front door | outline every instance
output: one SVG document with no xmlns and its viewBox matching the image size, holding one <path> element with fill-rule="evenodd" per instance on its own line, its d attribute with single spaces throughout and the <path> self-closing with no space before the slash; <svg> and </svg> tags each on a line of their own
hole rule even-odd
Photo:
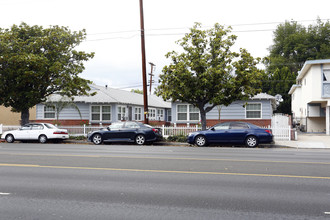
<svg viewBox="0 0 330 220">
<path fill-rule="evenodd" d="M 128 109 L 128 121 L 132 121 L 132 106 L 129 106 Z"/>
</svg>

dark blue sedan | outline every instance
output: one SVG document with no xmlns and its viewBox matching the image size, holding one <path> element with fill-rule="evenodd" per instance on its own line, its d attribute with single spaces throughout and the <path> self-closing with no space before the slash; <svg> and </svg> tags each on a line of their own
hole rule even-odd
<svg viewBox="0 0 330 220">
<path fill-rule="evenodd" d="M 117 122 L 113 123 L 105 129 L 103 129 L 89 133 L 88 136 L 88 140 L 92 142 L 97 145 L 101 144 L 104 142 L 134 142 L 139 145 L 143 145 L 147 142 L 152 142 L 157 141 L 162 139 L 161 130 L 157 128 L 154 128 L 149 125 L 138 122 L 126 121 L 128 122 Z"/>
<path fill-rule="evenodd" d="M 221 123 L 214 126 L 207 130 L 194 132 L 188 135 L 188 143 L 192 144 L 196 144 L 198 146 L 204 146 L 208 144 L 226 144 L 224 145 L 232 144 L 245 145 L 248 147 L 255 147 L 259 144 L 268 143 L 273 143 L 273 136 L 270 129 L 264 129 L 252 124 L 243 122 L 224 122 L 226 123 Z"/>
</svg>

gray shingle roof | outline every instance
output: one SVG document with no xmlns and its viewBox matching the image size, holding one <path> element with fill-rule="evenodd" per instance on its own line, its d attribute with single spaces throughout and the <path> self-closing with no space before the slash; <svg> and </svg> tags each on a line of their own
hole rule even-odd
<svg viewBox="0 0 330 220">
<path fill-rule="evenodd" d="M 144 106 L 144 99 L 142 94 L 135 93 L 128 91 L 106 87 L 96 85 L 92 84 L 94 85 L 90 85 L 91 89 L 90 93 L 96 92 L 96 96 L 75 96 L 74 99 L 75 102 L 92 103 L 98 104 L 107 103 L 129 104 L 133 105 L 137 105 Z M 163 101 L 161 98 L 154 95 L 148 95 L 148 106 L 150 107 L 167 108 L 171 108 L 171 103 Z M 47 100 L 56 101 L 61 100 L 61 96 L 57 95 L 53 95 Z"/>
<path fill-rule="evenodd" d="M 256 95 L 251 98 L 252 99 L 274 99 L 275 101 L 275 97 L 271 95 L 264 93 L 260 93 Z"/>
</svg>

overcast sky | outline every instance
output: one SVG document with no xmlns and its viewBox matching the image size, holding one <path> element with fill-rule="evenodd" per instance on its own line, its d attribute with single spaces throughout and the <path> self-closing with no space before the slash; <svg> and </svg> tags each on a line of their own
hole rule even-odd
<svg viewBox="0 0 330 220">
<path fill-rule="evenodd" d="M 44 27 L 55 25 L 66 26 L 75 31 L 86 29 L 87 33 L 87 40 L 77 49 L 95 53 L 95 58 L 85 63 L 86 70 L 82 73 L 81 77 L 91 80 L 98 85 L 107 85 L 118 88 L 142 88 L 142 72 L 139 6 L 139 0 L 7 0 L 0 0 L 0 27 L 5 28 L 24 22 L 30 25 L 40 25 Z M 211 27 L 216 23 L 227 26 L 231 25 L 233 29 L 232 33 L 238 36 L 234 49 L 245 48 L 255 57 L 265 57 L 268 53 L 267 49 L 272 43 L 273 32 L 280 23 L 286 20 L 294 20 L 304 25 L 315 24 L 315 19 L 330 19 L 330 0 L 278 0 L 274 1 L 260 0 L 232 0 L 228 1 L 218 0 L 143 0 L 144 9 L 147 73 L 151 72 L 149 62 L 156 64 L 155 76 L 157 83 L 158 76 L 161 72 L 164 65 L 169 64 L 170 60 L 165 59 L 165 54 L 170 51 L 180 49 L 174 42 L 182 38 L 196 22 L 201 22 L 203 27 Z"/>
</svg>

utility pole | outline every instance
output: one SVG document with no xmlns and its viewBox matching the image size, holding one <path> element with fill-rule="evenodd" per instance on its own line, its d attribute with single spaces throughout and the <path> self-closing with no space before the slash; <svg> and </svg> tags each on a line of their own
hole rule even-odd
<svg viewBox="0 0 330 220">
<path fill-rule="evenodd" d="M 142 60 L 142 71 L 143 87 L 144 105 L 144 123 L 147 124 L 149 123 L 148 116 L 148 100 L 147 96 L 146 69 L 145 47 L 144 23 L 143 8 L 143 0 L 139 0 L 140 4 L 140 17 L 141 35 L 141 42 Z"/>
<path fill-rule="evenodd" d="M 151 66 L 151 73 L 149 73 L 150 77 L 149 84 L 150 85 L 149 92 L 150 96 L 151 95 L 152 89 L 152 84 L 154 81 L 153 82 L 152 78 L 154 75 L 153 74 L 153 70 L 156 65 L 150 62 L 149 63 Z"/>
</svg>

